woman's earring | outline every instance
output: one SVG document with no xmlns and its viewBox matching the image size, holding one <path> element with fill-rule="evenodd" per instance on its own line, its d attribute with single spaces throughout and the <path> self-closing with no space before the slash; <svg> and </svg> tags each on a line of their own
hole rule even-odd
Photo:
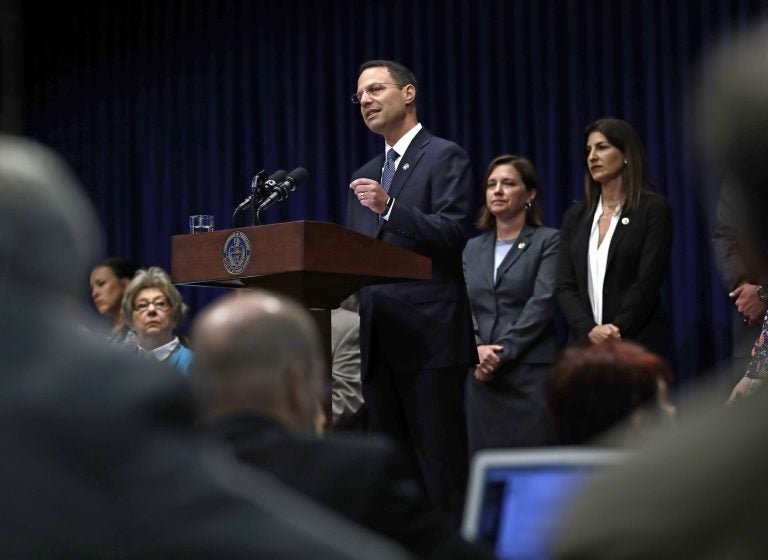
<svg viewBox="0 0 768 560">
<path fill-rule="evenodd" d="M 532 203 L 531 201 L 527 201 L 525 204 L 525 208 L 528 212 L 529 211 L 532 209 Z"/>
<path fill-rule="evenodd" d="M 624 166 L 628 166 L 628 162 L 627 159 L 624 159 Z"/>
</svg>

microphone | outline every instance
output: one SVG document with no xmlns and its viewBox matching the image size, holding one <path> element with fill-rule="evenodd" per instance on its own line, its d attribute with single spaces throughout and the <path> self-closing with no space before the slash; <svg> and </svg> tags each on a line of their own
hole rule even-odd
<svg viewBox="0 0 768 560">
<path fill-rule="evenodd" d="M 234 216 L 253 203 L 261 203 L 265 197 L 269 195 L 271 191 L 285 179 L 287 173 L 281 169 L 272 174 L 266 181 L 262 181 L 263 172 L 261 172 L 254 177 L 251 186 L 252 194 L 248 197 L 237 207 L 233 213 Z"/>
<path fill-rule="evenodd" d="M 261 204 L 257 210 L 260 212 L 276 202 L 285 200 L 292 191 L 297 187 L 303 184 L 308 178 L 308 172 L 303 167 L 298 167 L 289 173 L 282 182 L 274 186 L 271 193 L 267 197 Z"/>
<path fill-rule="evenodd" d="M 260 194 L 260 198 L 262 199 L 266 196 L 275 188 L 282 182 L 286 179 L 286 173 L 283 169 L 279 169 L 270 176 L 264 184 L 262 192 Z"/>
</svg>

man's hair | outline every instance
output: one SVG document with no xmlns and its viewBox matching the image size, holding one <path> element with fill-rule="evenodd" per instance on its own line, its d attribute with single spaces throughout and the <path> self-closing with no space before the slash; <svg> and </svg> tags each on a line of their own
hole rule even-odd
<svg viewBox="0 0 768 560">
<path fill-rule="evenodd" d="M 173 284 L 167 273 L 161 267 L 151 267 L 147 269 L 139 269 L 127 287 L 121 304 L 123 317 L 126 324 L 133 329 L 133 310 L 134 300 L 140 291 L 152 288 L 160 290 L 164 294 L 170 305 L 171 322 L 174 328 L 180 324 L 187 309 L 179 292 Z"/>
<path fill-rule="evenodd" d="M 21 288 L 28 288 L 39 293 L 78 293 L 86 277 L 88 266 L 101 250 L 101 237 L 94 210 L 77 180 L 63 161 L 49 149 L 31 141 L 12 136 L 0 135 L 0 281 Z"/>
<path fill-rule="evenodd" d="M 417 87 L 417 81 L 413 72 L 407 67 L 400 63 L 394 61 L 382 59 L 375 60 L 369 60 L 360 65 L 358 75 L 368 68 L 382 67 L 386 67 L 396 83 L 403 85 L 411 84 L 415 87 Z"/>
<path fill-rule="evenodd" d="M 384 59 L 368 60 L 359 66 L 358 76 L 365 70 L 370 68 L 385 67 L 387 68 L 394 82 L 402 86 L 411 84 L 418 92 L 418 87 L 416 78 L 413 72 L 407 67 L 400 63 L 393 61 Z M 416 101 L 417 95 L 414 95 L 413 106 L 416 107 Z"/>
</svg>

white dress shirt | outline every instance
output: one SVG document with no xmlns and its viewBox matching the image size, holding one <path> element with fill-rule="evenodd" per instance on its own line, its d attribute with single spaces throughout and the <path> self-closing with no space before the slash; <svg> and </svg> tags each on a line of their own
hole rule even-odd
<svg viewBox="0 0 768 560">
<path fill-rule="evenodd" d="M 418 123 L 412 128 L 397 141 L 394 146 L 389 146 L 385 141 L 385 163 L 386 161 L 386 154 L 390 148 L 393 148 L 398 155 L 398 157 L 395 161 L 395 170 L 398 170 L 400 162 L 405 152 L 414 138 L 422 128 L 422 124 Z M 381 219 L 388 220 L 395 203 L 394 201 L 385 215 L 381 216 Z M 382 175 L 383 173 L 383 166 L 382 168 Z"/>
<path fill-rule="evenodd" d="M 178 347 L 180 345 L 180 341 L 178 337 L 174 337 L 171 341 L 163 345 L 152 350 L 147 350 L 139 346 L 140 354 L 145 356 L 152 357 L 161 362 L 169 358 Z"/>
<path fill-rule="evenodd" d="M 610 244 L 621 214 L 621 203 L 614 209 L 609 228 L 598 248 L 599 232 L 599 219 L 602 213 L 602 195 L 598 201 L 593 219 L 588 248 L 588 291 L 595 323 L 599 325 L 603 324 L 602 315 L 604 281 Z"/>
</svg>

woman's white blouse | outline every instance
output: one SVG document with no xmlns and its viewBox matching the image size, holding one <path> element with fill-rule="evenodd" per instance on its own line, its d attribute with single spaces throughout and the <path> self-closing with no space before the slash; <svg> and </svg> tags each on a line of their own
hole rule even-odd
<svg viewBox="0 0 768 560">
<path fill-rule="evenodd" d="M 603 290 L 604 281 L 610 243 L 621 214 L 621 205 L 617 206 L 612 216 L 609 228 L 602 242 L 598 248 L 599 232 L 599 218 L 602 212 L 602 195 L 595 209 L 589 241 L 588 254 L 588 291 L 595 323 L 599 325 L 603 324 L 602 318 Z"/>
</svg>

